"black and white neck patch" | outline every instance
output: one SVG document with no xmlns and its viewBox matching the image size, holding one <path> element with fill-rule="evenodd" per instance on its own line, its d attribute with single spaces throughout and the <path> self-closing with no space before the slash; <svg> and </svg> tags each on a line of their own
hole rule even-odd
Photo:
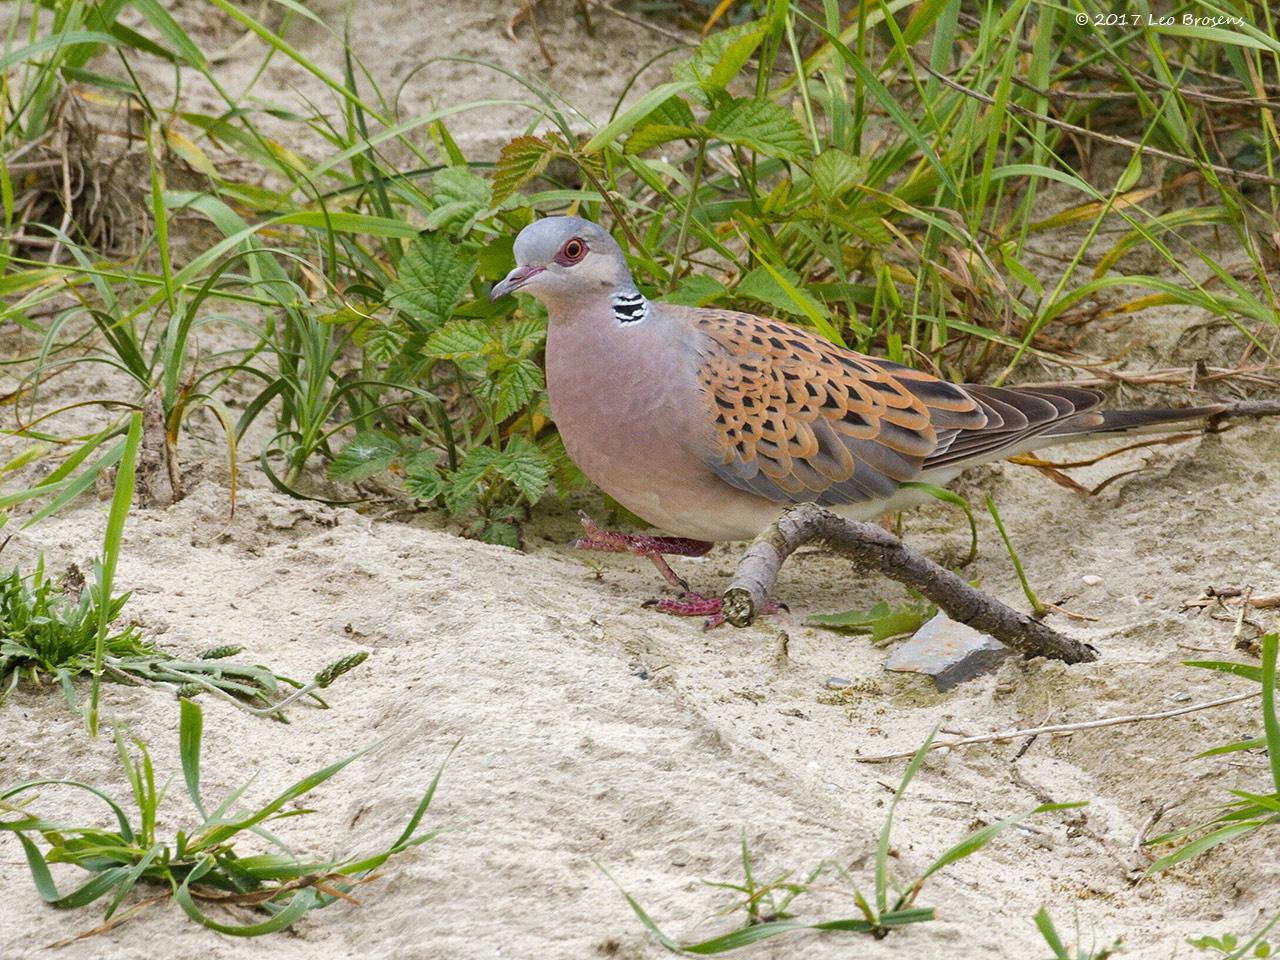
<svg viewBox="0 0 1280 960">
<path fill-rule="evenodd" d="M 612 300 L 612 307 L 615 318 L 618 323 L 625 325 L 641 322 L 647 318 L 650 306 L 646 298 L 637 291 L 631 291 L 615 294 Z"/>
</svg>

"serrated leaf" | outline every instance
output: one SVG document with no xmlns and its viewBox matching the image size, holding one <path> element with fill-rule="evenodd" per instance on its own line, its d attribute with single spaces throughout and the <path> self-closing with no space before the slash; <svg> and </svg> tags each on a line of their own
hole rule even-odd
<svg viewBox="0 0 1280 960">
<path fill-rule="evenodd" d="M 706 100 L 706 93 L 722 90 L 741 69 L 764 38 L 766 31 L 759 23 L 746 23 L 711 34 L 705 39 L 692 57 L 675 65 L 673 75 L 676 80 L 693 80 L 698 82 L 702 89 L 702 99 Z"/>
<path fill-rule="evenodd" d="M 766 32 L 763 28 L 746 29 L 751 24 L 744 24 L 739 28 L 734 28 L 724 31 L 719 35 L 728 38 L 722 45 L 721 52 L 707 80 L 707 85 L 716 89 L 724 89 L 743 67 L 763 40 Z"/>
<path fill-rule="evenodd" d="M 794 160 L 809 153 L 809 145 L 802 126 L 789 110 L 771 101 L 744 98 L 731 100 L 715 109 L 707 119 L 705 126 L 715 137 L 727 143 L 744 146 L 756 152 L 786 160 Z"/>
<path fill-rule="evenodd" d="M 821 316 L 829 316 L 827 309 L 803 290 L 798 273 L 788 268 L 778 269 L 792 287 L 792 293 L 782 288 L 771 271 L 762 266 L 750 271 L 735 288 L 738 294 L 759 301 L 787 314 L 798 316 L 808 316 L 807 312 L 797 298 L 802 300 Z"/>
<path fill-rule="evenodd" d="M 439 205 L 426 216 L 424 223 L 426 229 L 454 228 L 465 226 L 475 217 L 490 206 L 491 183 L 463 166 L 454 166 L 440 169 L 432 178 L 432 194 Z"/>
<path fill-rule="evenodd" d="M 490 182 L 464 166 L 443 167 L 435 173 L 432 179 L 432 193 L 435 198 L 451 202 L 470 202 L 488 205 L 492 188 Z"/>
<path fill-rule="evenodd" d="M 423 356 L 432 358 L 454 360 L 473 358 L 481 355 L 492 342 L 491 332 L 486 326 L 470 321 L 454 320 L 438 330 L 428 338 L 421 351 Z"/>
<path fill-rule="evenodd" d="M 423 333 L 435 330 L 447 321 L 452 311 L 467 290 L 475 268 L 474 262 L 464 261 L 452 243 L 442 233 L 426 233 L 415 238 L 400 261 L 400 277 L 387 288 L 388 303 L 405 311 L 416 319 Z"/>
<path fill-rule="evenodd" d="M 691 107 L 680 97 L 672 97 L 657 107 L 637 123 L 634 131 L 628 139 L 624 149 L 627 154 L 637 154 L 653 147 L 672 140 L 696 137 L 695 122 Z"/>
<path fill-rule="evenodd" d="M 854 157 L 842 150 L 833 147 L 827 149 L 814 160 L 812 174 L 815 187 L 822 198 L 828 201 L 836 200 L 859 183 L 862 178 L 862 165 Z"/>
<path fill-rule="evenodd" d="M 445 490 L 446 484 L 445 478 L 434 468 L 428 467 L 424 469 L 409 469 L 404 482 L 405 489 L 409 494 L 417 499 L 425 501 L 433 501 Z"/>
<path fill-rule="evenodd" d="M 573 490 L 583 488 L 589 485 L 588 479 L 569 457 L 564 447 L 562 439 L 558 433 L 551 433 L 539 440 L 539 447 L 551 465 L 551 476 L 560 497 L 563 497 Z"/>
<path fill-rule="evenodd" d="M 530 504 L 536 504 L 544 492 L 549 482 L 552 466 L 550 461 L 540 448 L 523 436 L 515 436 L 509 439 L 501 455 L 493 463 L 498 473 L 513 484 Z"/>
<path fill-rule="evenodd" d="M 546 339 L 546 318 L 528 317 L 517 320 L 504 322 L 498 328 L 504 348 L 511 354 L 523 353 L 534 349 Z"/>
<path fill-rule="evenodd" d="M 499 454 L 492 447 L 480 446 L 469 451 L 457 470 L 448 478 L 444 492 L 446 506 L 451 513 L 460 513 L 475 504 L 480 492 L 480 481 L 492 465 Z"/>
<path fill-rule="evenodd" d="M 695 123 L 694 116 L 691 108 L 681 97 L 673 97 L 660 104 L 638 122 L 637 127 L 653 124 L 690 127 Z"/>
<path fill-rule="evenodd" d="M 378 431 L 364 431 L 356 434 L 339 452 L 329 466 L 328 472 L 331 479 L 346 482 L 358 482 L 389 468 L 400 453 L 400 445 L 391 437 Z"/>
<path fill-rule="evenodd" d="M 527 405 L 530 401 L 543 387 L 543 379 L 541 369 L 531 359 L 523 358 L 506 364 L 499 371 L 496 377 L 489 381 L 491 385 L 485 390 L 495 407 L 494 415 L 496 420 L 503 421 Z"/>
<path fill-rule="evenodd" d="M 487 543 L 505 546 L 515 549 L 520 549 L 519 532 L 516 526 L 512 522 L 498 521 L 484 524 L 479 533 L 479 539 Z"/>
<path fill-rule="evenodd" d="M 478 252 L 478 266 L 481 274 L 485 279 L 497 280 L 503 278 L 511 268 L 513 260 L 514 235 L 508 233 L 501 236 L 486 238 L 485 242 Z"/>
<path fill-rule="evenodd" d="M 404 339 L 395 330 L 379 325 L 357 329 L 353 334 L 353 341 L 361 347 L 368 358 L 378 364 L 388 364 L 400 354 L 404 345 Z"/>
<path fill-rule="evenodd" d="M 496 206 L 501 204 L 527 182 L 542 172 L 557 151 L 543 139 L 531 136 L 515 137 L 501 149 L 495 171 L 491 202 Z"/>
</svg>

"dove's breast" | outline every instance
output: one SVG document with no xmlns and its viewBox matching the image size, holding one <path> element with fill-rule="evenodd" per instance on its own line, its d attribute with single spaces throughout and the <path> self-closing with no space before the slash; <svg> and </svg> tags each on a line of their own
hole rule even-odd
<svg viewBox="0 0 1280 960">
<path fill-rule="evenodd" d="M 633 513 L 668 534 L 712 541 L 750 539 L 777 517 L 784 506 L 729 487 L 705 464 L 704 453 L 713 441 L 705 403 L 694 367 L 696 354 L 681 341 L 687 333 L 675 325 L 651 318 L 628 329 L 607 316 L 599 322 L 560 324 L 553 311 L 546 347 L 547 385 L 552 413 L 568 454 L 590 480 Z"/>
</svg>

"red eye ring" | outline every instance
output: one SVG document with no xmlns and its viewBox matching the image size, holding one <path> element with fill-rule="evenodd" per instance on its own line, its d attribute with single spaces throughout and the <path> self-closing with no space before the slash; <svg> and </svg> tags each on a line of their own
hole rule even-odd
<svg viewBox="0 0 1280 960">
<path fill-rule="evenodd" d="M 562 248 L 561 255 L 564 261 L 571 263 L 575 263 L 581 259 L 587 251 L 586 243 L 579 237 L 573 237 L 568 240 Z"/>
</svg>

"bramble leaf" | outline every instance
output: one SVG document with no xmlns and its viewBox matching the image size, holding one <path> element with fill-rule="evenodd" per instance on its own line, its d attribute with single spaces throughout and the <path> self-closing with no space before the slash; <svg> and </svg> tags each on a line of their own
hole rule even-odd
<svg viewBox="0 0 1280 960">
<path fill-rule="evenodd" d="M 414 239 L 401 261 L 399 277 L 386 290 L 388 303 L 398 307 L 417 320 L 420 331 L 431 332 L 443 325 L 466 292 L 475 269 L 474 260 L 464 260 L 450 241 L 442 233 L 425 233 Z"/>
</svg>

